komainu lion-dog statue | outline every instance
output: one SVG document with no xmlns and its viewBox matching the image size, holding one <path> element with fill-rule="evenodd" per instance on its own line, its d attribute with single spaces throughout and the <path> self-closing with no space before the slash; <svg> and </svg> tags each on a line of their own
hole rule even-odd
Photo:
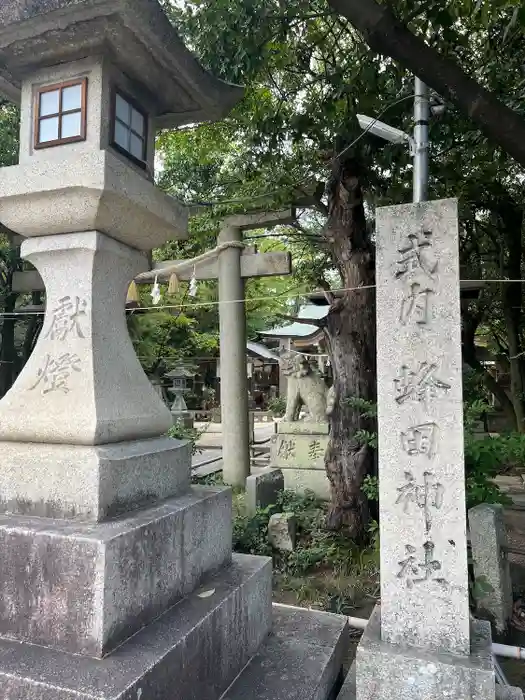
<svg viewBox="0 0 525 700">
<path fill-rule="evenodd" d="M 298 421 L 301 407 L 306 406 L 308 413 L 307 422 L 316 423 L 326 422 L 328 416 L 332 413 L 335 400 L 335 393 L 333 387 L 328 389 L 321 375 L 313 369 L 308 359 L 301 354 L 290 352 L 284 352 L 280 358 L 283 373 L 288 377 L 286 410 L 283 420 L 287 422 L 293 422 Z"/>
</svg>

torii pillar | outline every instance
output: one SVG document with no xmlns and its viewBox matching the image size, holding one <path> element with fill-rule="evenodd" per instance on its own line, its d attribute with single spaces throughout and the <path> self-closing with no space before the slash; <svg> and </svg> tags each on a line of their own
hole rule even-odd
<svg viewBox="0 0 525 700">
<path fill-rule="evenodd" d="M 245 486 L 246 479 L 250 474 L 250 437 L 246 353 L 246 341 L 245 284 L 241 268 L 242 246 L 225 248 L 218 255 L 220 344 L 221 402 L 221 413 L 223 444 L 223 474 L 224 482 L 233 486 Z M 225 219 L 218 237 L 218 244 L 235 241 L 242 243 L 243 232 L 264 227 L 268 228 L 288 223 L 294 220 L 293 212 L 285 211 L 232 216 Z"/>
</svg>

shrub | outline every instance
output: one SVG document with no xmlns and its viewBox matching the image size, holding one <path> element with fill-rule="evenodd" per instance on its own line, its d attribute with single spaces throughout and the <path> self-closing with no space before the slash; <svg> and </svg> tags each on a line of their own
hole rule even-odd
<svg viewBox="0 0 525 700">
<path fill-rule="evenodd" d="M 276 417 L 280 417 L 284 416 L 286 409 L 286 398 L 280 396 L 270 399 L 268 402 L 268 408 L 271 413 Z"/>
<path fill-rule="evenodd" d="M 194 428 L 185 427 L 182 423 L 178 422 L 168 430 L 167 435 L 173 438 L 188 441 L 191 443 L 192 455 L 196 454 L 200 451 L 197 444 L 202 432 Z"/>
</svg>

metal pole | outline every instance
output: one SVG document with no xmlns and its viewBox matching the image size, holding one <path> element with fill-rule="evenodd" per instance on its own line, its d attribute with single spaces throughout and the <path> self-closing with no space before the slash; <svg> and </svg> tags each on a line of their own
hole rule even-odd
<svg viewBox="0 0 525 700">
<path fill-rule="evenodd" d="M 414 119 L 415 123 L 414 132 L 414 154 L 413 177 L 413 202 L 422 202 L 427 200 L 428 190 L 428 154 L 429 142 L 428 138 L 429 126 L 429 107 L 428 88 L 420 79 L 416 77 L 414 87 Z"/>
</svg>

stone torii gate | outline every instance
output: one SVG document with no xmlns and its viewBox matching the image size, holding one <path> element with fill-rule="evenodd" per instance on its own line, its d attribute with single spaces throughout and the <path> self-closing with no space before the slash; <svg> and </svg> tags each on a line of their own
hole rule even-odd
<svg viewBox="0 0 525 700">
<path fill-rule="evenodd" d="M 135 279 L 135 284 L 152 284 L 155 280 L 166 283 L 174 273 L 180 281 L 189 281 L 195 272 L 195 278 L 200 281 L 218 279 L 219 285 L 220 353 L 221 379 L 221 407 L 223 442 L 223 474 L 225 483 L 236 486 L 243 486 L 250 473 L 250 441 L 246 354 L 245 279 L 252 278 L 287 275 L 291 273 L 291 257 L 289 253 L 281 252 L 256 253 L 254 249 L 242 245 L 243 232 L 261 228 L 268 228 L 291 223 L 296 219 L 293 208 L 275 212 L 261 212 L 227 217 L 222 224 L 218 239 L 219 252 L 198 262 L 179 260 L 162 261 L 154 264 L 150 271 L 139 274 Z M 15 272 L 13 279 L 13 292 L 44 291 L 45 286 L 37 270 Z M 238 243 L 237 247 L 227 243 Z"/>
<path fill-rule="evenodd" d="M 223 222 L 217 241 L 219 248 L 223 247 L 215 258 L 195 265 L 195 278 L 200 281 L 218 279 L 219 287 L 220 355 L 221 379 L 221 413 L 223 444 L 223 475 L 225 483 L 235 486 L 243 486 L 250 473 L 250 443 L 246 350 L 245 280 L 249 278 L 286 275 L 291 274 L 291 258 L 288 252 L 255 253 L 252 249 L 244 249 L 242 244 L 243 232 L 261 228 L 268 228 L 291 223 L 295 220 L 295 213 L 292 209 L 276 212 L 261 212 L 227 217 Z M 194 269 L 190 261 L 170 261 L 157 264 L 151 272 L 143 273 L 136 278 L 136 283 L 151 283 L 156 278 L 160 281 L 168 281 L 174 270 L 180 280 L 187 280 L 192 277 Z M 228 242 L 240 244 L 228 246 Z"/>
</svg>

